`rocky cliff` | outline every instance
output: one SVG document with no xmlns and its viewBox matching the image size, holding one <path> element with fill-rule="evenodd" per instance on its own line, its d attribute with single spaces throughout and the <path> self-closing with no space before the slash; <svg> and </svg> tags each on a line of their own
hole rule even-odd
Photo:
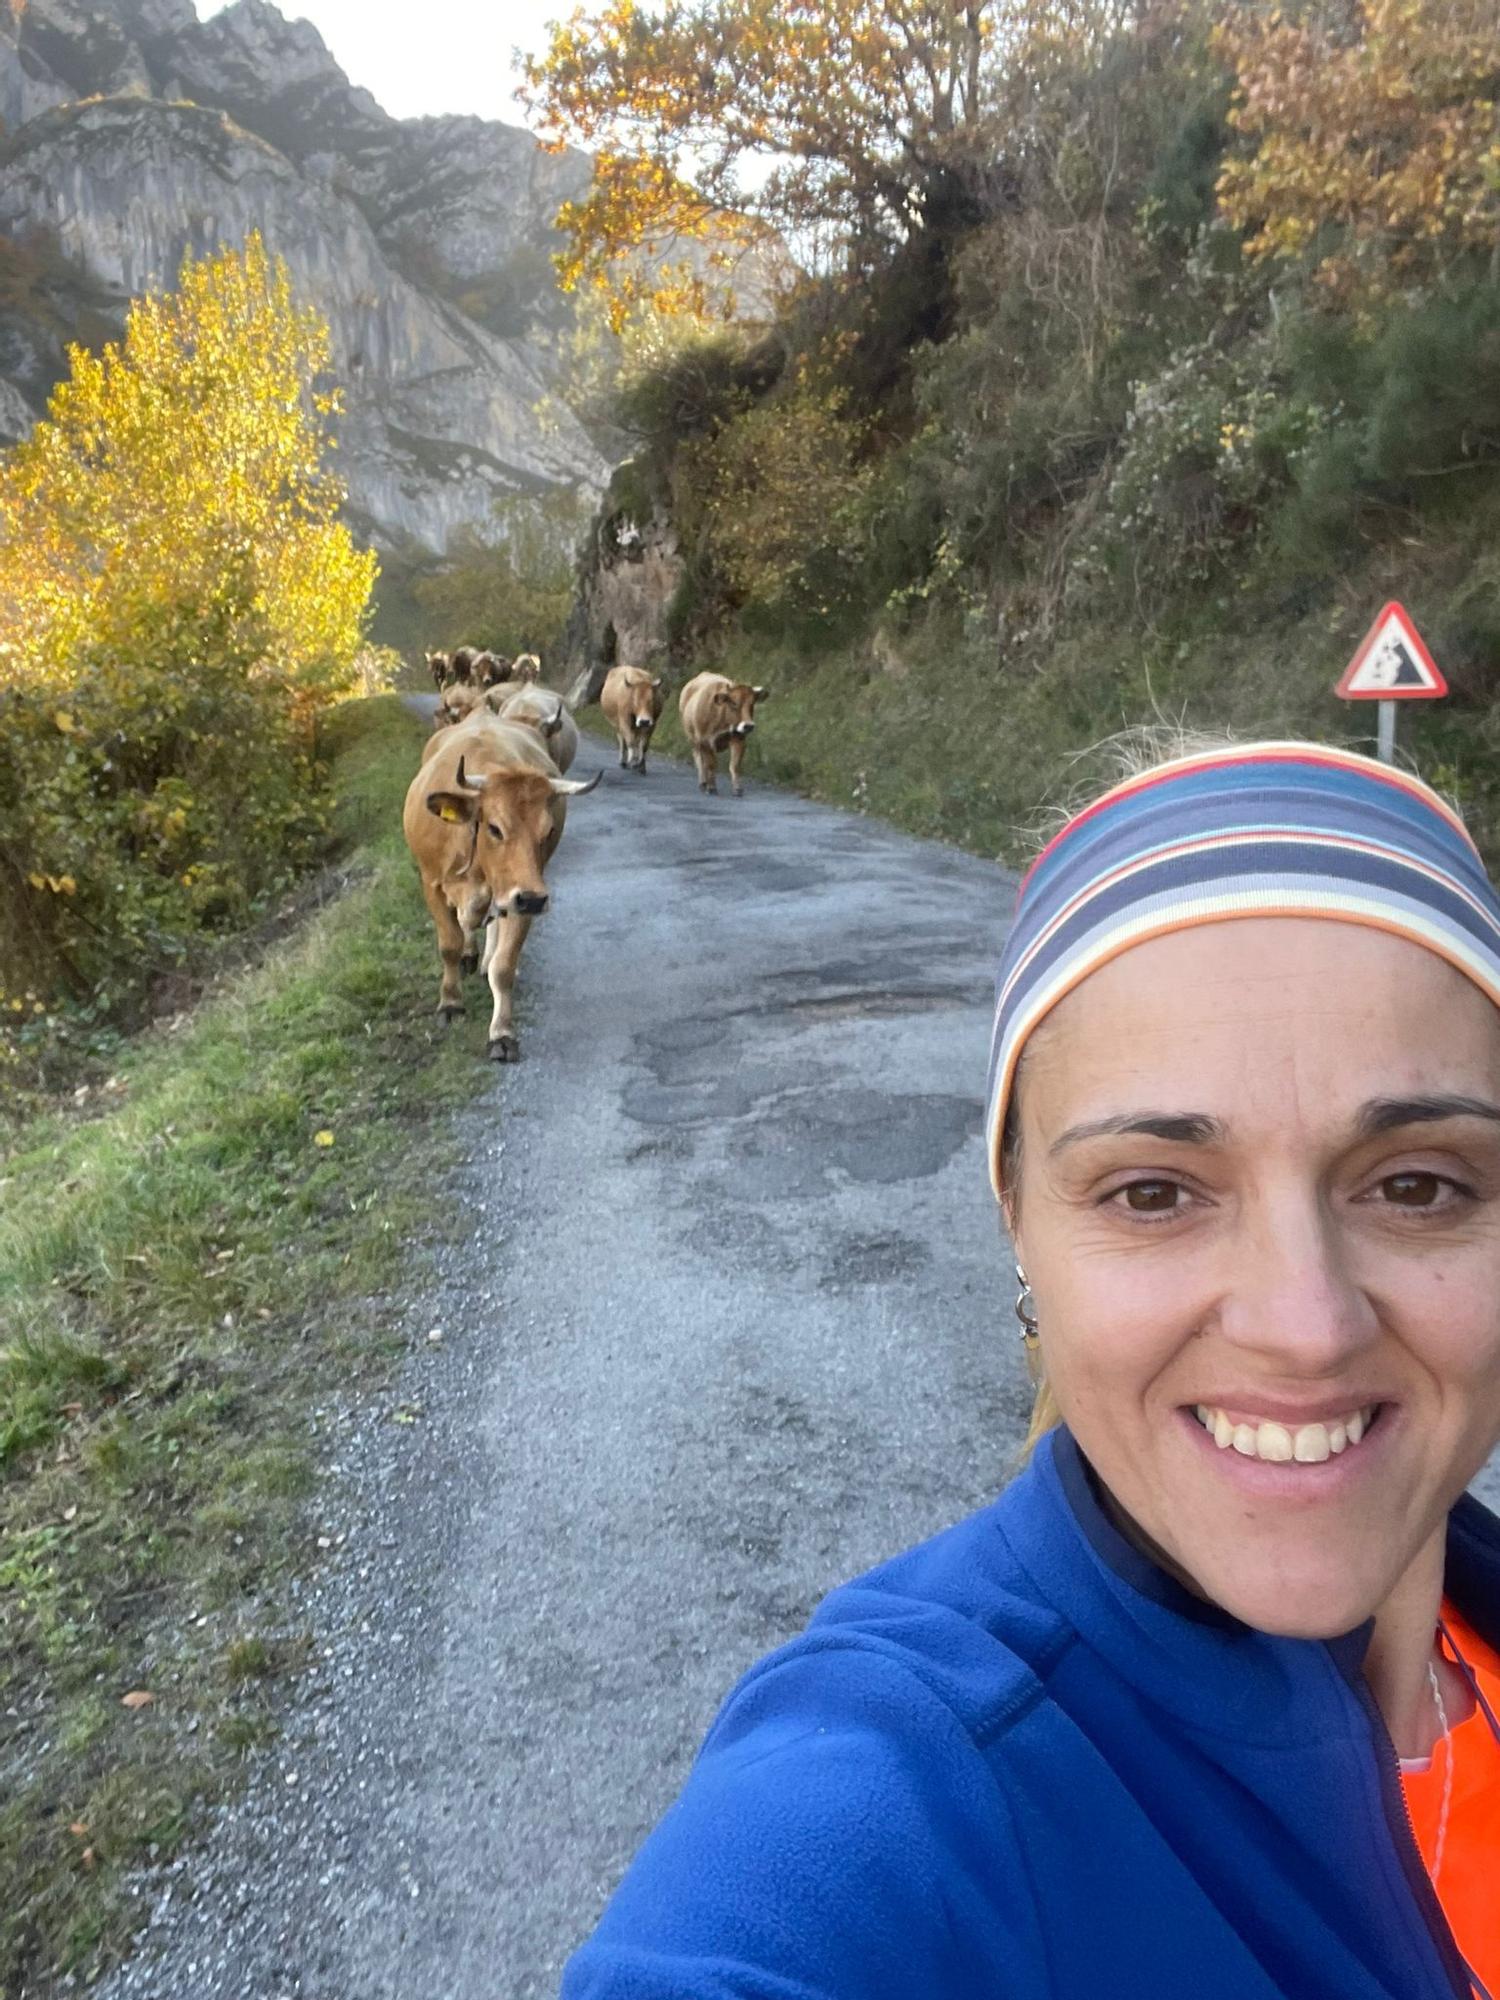
<svg viewBox="0 0 1500 2000">
<path fill-rule="evenodd" d="M 23 435 L 64 366 L 67 338 L 99 339 L 116 330 L 131 295 L 171 284 L 182 258 L 239 242 L 256 227 L 329 321 L 348 411 L 341 425 L 341 461 L 355 521 L 387 550 L 442 552 L 456 528 L 487 525 L 497 496 L 562 488 L 597 492 L 608 470 L 595 445 L 559 399 L 553 339 L 567 315 L 550 266 L 551 216 L 590 173 L 583 155 L 545 153 L 526 132 L 478 119 L 395 120 L 347 79 L 310 23 L 286 20 L 267 0 L 241 0 L 202 23 L 189 0 L 30 0 L 18 16 L 0 8 L 0 438 Z"/>
<path fill-rule="evenodd" d="M 575 702 L 596 701 L 609 667 L 621 663 L 662 671 L 671 665 L 670 611 L 684 576 L 676 532 L 659 505 L 640 510 L 613 504 L 607 496 L 580 554 L 575 594 L 561 648 L 560 678 Z"/>
</svg>

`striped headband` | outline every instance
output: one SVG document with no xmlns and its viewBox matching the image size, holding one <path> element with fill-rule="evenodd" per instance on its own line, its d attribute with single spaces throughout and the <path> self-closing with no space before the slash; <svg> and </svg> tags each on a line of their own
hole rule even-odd
<svg viewBox="0 0 1500 2000">
<path fill-rule="evenodd" d="M 1114 786 L 1071 820 L 1040 854 L 1024 878 L 1000 966 L 990 1064 L 986 1129 L 992 1184 L 1001 1193 L 1001 1149 L 1017 1065 L 1028 1036 L 1055 1005 L 1091 973 L 1134 945 L 1192 926 L 1244 917 L 1317 917 L 1378 928 L 1426 946 L 1463 973 L 1500 1007 L 1500 904 L 1470 836 L 1456 813 L 1418 778 L 1355 753 L 1305 744 L 1272 742 L 1226 748 L 1173 760 Z"/>
</svg>

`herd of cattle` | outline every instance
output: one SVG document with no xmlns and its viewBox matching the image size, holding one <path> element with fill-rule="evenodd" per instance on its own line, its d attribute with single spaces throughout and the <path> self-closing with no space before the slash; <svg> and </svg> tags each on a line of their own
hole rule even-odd
<svg viewBox="0 0 1500 2000">
<path fill-rule="evenodd" d="M 593 791 L 602 774 L 583 782 L 566 776 L 579 748 L 579 731 L 561 695 L 541 685 L 541 664 L 533 653 L 509 660 L 473 647 L 426 655 L 438 693 L 434 727 L 405 800 L 403 828 L 436 929 L 442 968 L 438 1013 L 449 1022 L 462 1012 L 461 976 L 482 970 L 493 995 L 487 1054 L 505 1063 L 518 1058 L 513 1001 L 517 967 L 532 920 L 549 907 L 544 872 L 563 835 L 569 799 Z M 727 750 L 732 790 L 740 797 L 745 748 L 755 726 L 755 706 L 769 690 L 702 672 L 680 689 L 679 710 L 703 792 L 717 791 L 717 758 Z M 663 679 L 634 666 L 616 665 L 606 678 L 599 702 L 618 739 L 620 767 L 645 775 L 647 751 L 664 705 Z"/>
</svg>

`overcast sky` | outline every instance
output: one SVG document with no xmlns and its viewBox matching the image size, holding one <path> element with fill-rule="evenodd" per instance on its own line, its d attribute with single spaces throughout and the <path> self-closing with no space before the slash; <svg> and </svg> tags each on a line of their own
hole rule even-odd
<svg viewBox="0 0 1500 2000">
<path fill-rule="evenodd" d="M 518 79 L 511 57 L 516 45 L 533 54 L 544 46 L 546 21 L 569 16 L 576 0 L 398 0 L 276 0 L 284 15 L 311 20 L 352 82 L 369 89 L 386 110 L 399 117 L 449 113 L 472 113 L 516 124 L 527 122 L 513 95 Z M 204 18 L 222 10 L 217 0 L 195 0 Z"/>
</svg>

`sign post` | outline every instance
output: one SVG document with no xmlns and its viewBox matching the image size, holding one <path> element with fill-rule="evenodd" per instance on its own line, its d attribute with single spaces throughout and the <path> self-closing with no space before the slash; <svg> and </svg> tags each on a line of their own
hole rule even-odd
<svg viewBox="0 0 1500 2000">
<path fill-rule="evenodd" d="M 1384 606 L 1362 640 L 1336 688 L 1338 697 L 1348 700 L 1375 700 L 1379 703 L 1377 737 L 1378 755 L 1383 762 L 1394 762 L 1396 704 L 1398 700 L 1440 698 L 1448 694 L 1448 686 L 1405 608 L 1394 600 Z"/>
</svg>

